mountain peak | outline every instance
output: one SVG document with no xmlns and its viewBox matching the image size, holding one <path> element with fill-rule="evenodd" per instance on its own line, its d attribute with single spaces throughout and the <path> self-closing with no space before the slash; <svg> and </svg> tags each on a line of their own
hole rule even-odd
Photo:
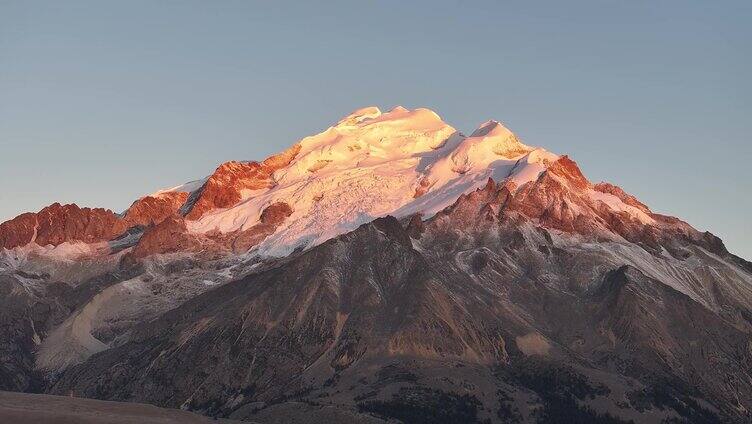
<svg viewBox="0 0 752 424">
<path fill-rule="evenodd" d="M 505 127 L 502 123 L 496 120 L 488 120 L 480 125 L 471 135 L 471 137 L 479 137 L 488 136 L 490 133 L 501 134 L 511 133 L 511 131 Z"/>
<path fill-rule="evenodd" d="M 534 148 L 526 145 L 519 141 L 515 134 L 498 121 L 494 120 L 489 120 L 480 125 L 471 135 L 468 139 L 472 139 L 474 144 L 483 144 L 486 148 L 483 150 L 490 150 L 490 153 L 510 158 L 520 156 L 534 150 Z"/>
</svg>

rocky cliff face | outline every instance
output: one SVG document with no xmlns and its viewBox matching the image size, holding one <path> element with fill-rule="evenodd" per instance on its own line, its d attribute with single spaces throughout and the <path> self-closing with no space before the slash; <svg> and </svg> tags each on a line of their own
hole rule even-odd
<svg viewBox="0 0 752 424">
<path fill-rule="evenodd" d="M 0 243 L 3 248 L 9 249 L 20 246 L 26 245 L 32 241 L 34 237 L 37 224 L 36 214 L 32 213 L 24 213 L 10 220 L 0 224 Z"/>
<path fill-rule="evenodd" d="M 0 225 L 0 240 L 3 248 L 8 249 L 24 246 L 32 242 L 40 246 L 57 246 L 65 242 L 73 242 L 94 243 L 113 240 L 132 227 L 153 225 L 176 213 L 188 197 L 188 193 L 170 193 L 162 197 L 147 196 L 136 201 L 122 218 L 109 210 L 98 208 L 81 208 L 74 204 L 62 205 L 55 203 L 35 213 L 25 213 Z"/>
<path fill-rule="evenodd" d="M 177 214 L 179 210 L 188 199 L 189 193 L 181 191 L 170 191 L 162 193 L 146 196 L 135 201 L 121 217 L 108 209 L 82 207 L 75 204 L 62 205 L 56 202 L 35 213 L 25 213 L 0 225 L 0 247 L 7 249 L 26 246 L 31 243 L 41 246 L 57 246 L 66 242 L 80 242 L 89 244 L 116 239 L 133 227 L 144 227 L 160 223 L 166 218 Z"/>
<path fill-rule="evenodd" d="M 67 241 L 78 241 L 90 243 L 111 239 L 119 235 L 126 229 L 124 223 L 111 211 L 99 208 L 81 208 L 74 204 L 62 205 L 55 203 L 35 213 L 27 213 L 15 218 L 0 225 L 0 239 L 4 248 L 9 249 L 33 242 L 41 246 L 50 245 L 56 246 Z"/>
<path fill-rule="evenodd" d="M 148 228 L 141 237 L 136 245 L 133 249 L 130 254 L 134 258 L 142 258 L 150 255 L 183 251 L 184 252 L 189 252 L 200 248 L 200 244 L 196 238 L 188 234 L 183 217 L 177 216 L 169 216 L 161 222 Z"/>
<path fill-rule="evenodd" d="M 148 226 L 158 224 L 167 218 L 171 216 L 177 215 L 180 209 L 188 199 L 189 193 L 181 191 L 173 191 L 150 196 L 145 196 L 133 203 L 125 213 L 123 218 L 129 228 L 136 226 Z"/>
<path fill-rule="evenodd" d="M 185 209 L 187 219 L 195 220 L 201 218 L 206 212 L 216 209 L 234 207 L 242 198 L 244 193 L 272 187 L 275 183 L 272 177 L 274 172 L 289 165 L 300 150 L 300 145 L 295 145 L 289 149 L 279 154 L 271 156 L 262 162 L 242 162 L 232 161 L 221 164 L 199 190 L 195 192 Z"/>
</svg>

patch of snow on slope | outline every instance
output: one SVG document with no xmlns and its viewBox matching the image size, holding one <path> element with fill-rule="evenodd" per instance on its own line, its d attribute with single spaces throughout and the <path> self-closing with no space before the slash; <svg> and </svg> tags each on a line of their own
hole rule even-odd
<svg viewBox="0 0 752 424">
<path fill-rule="evenodd" d="M 32 243 L 10 249 L 2 249 L 2 256 L 7 260 L 8 264 L 15 264 L 14 268 L 31 258 L 36 257 L 42 257 L 53 260 L 63 262 L 74 262 L 84 257 L 92 256 L 104 250 L 107 250 L 107 242 L 90 243 L 78 242 L 65 242 L 55 246 L 51 245 L 43 246 L 38 245 L 32 241 Z"/>
<path fill-rule="evenodd" d="M 509 178 L 515 183 L 516 187 L 520 187 L 528 182 L 535 181 L 541 173 L 547 169 L 549 165 L 559 159 L 558 155 L 549 152 L 542 148 L 537 148 L 522 158 L 515 164 L 515 168 L 510 173 Z"/>
<path fill-rule="evenodd" d="M 589 196 L 594 200 L 599 201 L 607 205 L 610 209 L 618 211 L 625 212 L 636 219 L 645 224 L 654 224 L 655 220 L 647 214 L 638 208 L 627 204 L 617 197 L 611 194 L 602 192 L 595 190 L 589 190 Z"/>
</svg>

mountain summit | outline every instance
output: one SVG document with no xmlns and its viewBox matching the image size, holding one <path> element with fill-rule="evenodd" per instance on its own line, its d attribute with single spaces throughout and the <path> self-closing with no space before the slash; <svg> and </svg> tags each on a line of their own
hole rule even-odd
<svg viewBox="0 0 752 424">
<path fill-rule="evenodd" d="M 357 109 L 325 130 L 261 161 L 226 161 L 207 177 L 139 198 L 124 213 L 56 204 L 0 224 L 0 389 L 68 394 L 112 400 L 136 401 L 191 410 L 210 415 L 263 422 L 568 422 L 748 422 L 752 417 L 752 264 L 728 252 L 720 239 L 673 217 L 658 214 L 614 184 L 590 182 L 573 159 L 525 144 L 499 121 L 486 121 L 466 137 L 429 109 Z"/>
</svg>

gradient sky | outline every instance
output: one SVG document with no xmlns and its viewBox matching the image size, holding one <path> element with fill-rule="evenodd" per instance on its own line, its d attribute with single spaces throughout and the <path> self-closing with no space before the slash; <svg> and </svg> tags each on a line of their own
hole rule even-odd
<svg viewBox="0 0 752 424">
<path fill-rule="evenodd" d="M 681 217 L 701 230 L 709 230 L 723 238 L 731 251 L 752 260 L 752 139 L 752 1 L 651 1 L 447 2 L 319 2 L 178 1 L 0 2 L 0 221 L 56 201 L 123 210 L 138 196 L 207 175 L 222 161 L 263 158 L 321 130 L 356 108 L 368 105 L 429 107 L 466 134 L 488 119 L 500 119 L 526 143 L 573 157 L 591 180 L 615 182 L 657 211 Z"/>
</svg>

